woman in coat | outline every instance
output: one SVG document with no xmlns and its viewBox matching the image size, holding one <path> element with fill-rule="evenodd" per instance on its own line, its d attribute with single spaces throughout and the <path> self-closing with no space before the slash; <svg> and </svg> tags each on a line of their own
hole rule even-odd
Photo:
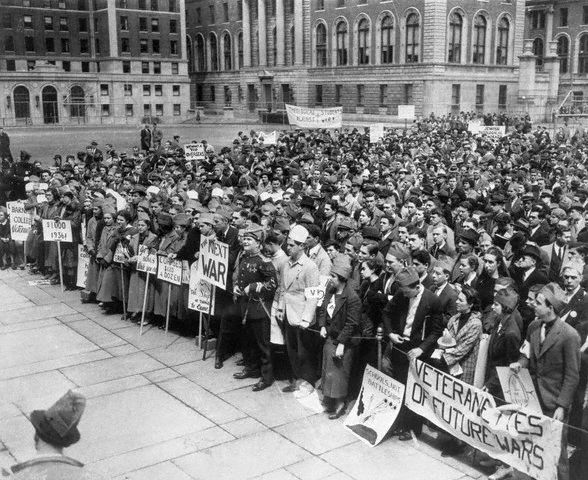
<svg viewBox="0 0 588 480">
<path fill-rule="evenodd" d="M 156 253 L 158 245 L 158 237 L 150 231 L 151 227 L 151 221 L 147 215 L 139 213 L 139 217 L 137 222 L 138 232 L 131 237 L 129 244 L 129 252 L 131 256 L 128 261 L 127 264 L 132 271 L 130 277 L 127 311 L 133 314 L 132 319 L 137 322 L 140 321 L 143 310 L 143 301 L 147 273 L 136 271 L 137 260 L 140 246 L 149 248 L 150 253 Z M 145 306 L 146 322 L 149 323 L 149 318 L 153 310 L 155 286 L 155 276 L 151 276 L 147 296 L 147 300 Z"/>
<path fill-rule="evenodd" d="M 96 299 L 106 311 L 114 311 L 113 298 L 116 291 L 116 287 L 112 281 L 113 276 L 112 267 L 112 263 L 115 249 L 118 238 L 116 233 L 117 227 L 115 224 L 115 209 L 109 204 L 103 205 L 103 220 L 104 224 L 96 250 L 96 262 L 99 267 L 98 281 Z"/>
<path fill-rule="evenodd" d="M 50 279 L 52 285 L 59 283 L 59 270 L 57 252 L 57 243 L 52 241 L 43 241 L 42 245 L 44 264 L 40 266 L 43 268 L 46 278 Z M 50 189 L 45 194 L 47 201 L 41 208 L 39 220 L 55 220 L 59 215 L 60 204 L 59 203 L 59 192 L 55 189 Z"/>
<path fill-rule="evenodd" d="M 361 300 L 347 282 L 351 274 L 352 268 L 347 256 L 339 256 L 334 261 L 331 270 L 329 287 L 318 313 L 318 319 L 321 336 L 326 340 L 323 348 L 322 377 L 321 381 L 325 407 L 330 419 L 336 419 L 345 413 L 347 402 L 349 380 L 355 354 L 359 340 L 360 330 Z"/>
<path fill-rule="evenodd" d="M 66 290 L 76 290 L 76 282 L 78 258 L 78 253 L 77 249 L 80 242 L 80 232 L 82 216 L 79 204 L 71 191 L 67 191 L 62 195 L 60 204 L 59 215 L 61 219 L 70 221 L 72 234 L 72 242 L 61 242 L 61 255 L 63 274 L 63 279 Z"/>
<path fill-rule="evenodd" d="M 103 201 L 100 199 L 94 199 L 92 206 L 92 217 L 87 221 L 86 232 L 85 246 L 90 257 L 86 279 L 85 294 L 88 302 L 94 300 L 98 289 L 99 267 L 96 261 L 97 248 L 104 224 L 102 220 L 102 211 Z"/>
<path fill-rule="evenodd" d="M 438 342 L 440 347 L 431 357 L 430 363 L 437 368 L 448 373 L 466 383 L 472 384 L 474 379 L 479 344 L 482 333 L 481 315 L 479 311 L 480 300 L 477 292 L 472 286 L 462 286 L 456 301 L 457 314 L 451 317 L 443 335 Z M 465 449 L 465 444 L 454 438 L 450 437 L 443 442 L 442 451 L 442 456 L 449 456 L 461 453 Z"/>
</svg>

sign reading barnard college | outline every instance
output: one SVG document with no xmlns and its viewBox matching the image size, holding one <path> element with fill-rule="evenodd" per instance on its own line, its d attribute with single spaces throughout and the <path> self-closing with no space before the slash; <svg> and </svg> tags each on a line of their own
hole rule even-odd
<svg viewBox="0 0 588 480">
<path fill-rule="evenodd" d="M 540 414 L 515 405 L 507 405 L 497 408 L 494 397 L 487 393 L 417 360 L 409 369 L 405 397 L 406 406 L 469 445 L 493 457 L 538 480 L 552 480 L 557 477 L 557 467 L 560 454 L 562 433 L 562 423 Z"/>
</svg>

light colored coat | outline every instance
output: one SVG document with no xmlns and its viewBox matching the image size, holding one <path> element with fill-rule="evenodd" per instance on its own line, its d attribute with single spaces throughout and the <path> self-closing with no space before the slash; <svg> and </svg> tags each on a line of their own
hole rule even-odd
<svg viewBox="0 0 588 480">
<path fill-rule="evenodd" d="M 462 381 L 469 384 L 473 384 L 479 344 L 482 333 L 482 328 L 481 315 L 477 312 L 472 312 L 463 327 L 458 332 L 460 313 L 455 315 L 448 321 L 447 329 L 451 335 L 456 341 L 456 346 L 445 350 L 443 354 L 443 358 L 449 367 L 459 364 L 463 372 L 460 377 Z"/>
<path fill-rule="evenodd" d="M 284 267 L 280 280 L 278 307 L 286 317 L 289 324 L 293 326 L 298 326 L 306 328 L 315 323 L 316 318 L 315 316 L 318 298 L 307 298 L 305 293 L 307 288 L 314 287 L 318 287 L 320 282 L 318 266 L 304 254 L 295 262 L 288 261 Z"/>
<path fill-rule="evenodd" d="M 323 247 L 319 244 L 317 249 L 313 253 L 309 252 L 309 257 L 317 266 L 319 270 L 319 274 L 322 276 L 329 276 L 332 265 L 331 259 Z"/>
</svg>

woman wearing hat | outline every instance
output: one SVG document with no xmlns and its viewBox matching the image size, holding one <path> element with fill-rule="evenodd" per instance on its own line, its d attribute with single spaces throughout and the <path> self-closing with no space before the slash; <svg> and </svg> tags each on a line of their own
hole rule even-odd
<svg viewBox="0 0 588 480">
<path fill-rule="evenodd" d="M 143 309 L 143 301 L 147 273 L 136 271 L 137 260 L 140 247 L 146 247 L 151 254 L 156 253 L 159 241 L 157 235 L 151 232 L 151 221 L 148 215 L 139 211 L 137 225 L 138 233 L 132 235 L 129 244 L 129 252 L 131 256 L 127 263 L 132 270 L 129 282 L 129 294 L 128 298 L 127 311 L 133 314 L 131 319 L 137 322 L 140 320 Z M 149 284 L 145 306 L 146 323 L 149 323 L 149 318 L 153 311 L 155 286 L 155 278 L 151 278 Z"/>
<path fill-rule="evenodd" d="M 55 284 L 59 283 L 58 273 L 57 242 L 43 241 L 42 255 L 43 261 L 42 266 L 46 275 L 46 278 L 50 279 L 51 283 Z M 53 220 L 59 216 L 59 211 L 60 207 L 59 200 L 59 192 L 55 189 L 50 189 L 45 194 L 47 201 L 41 208 L 40 213 L 40 220 L 47 219 Z"/>
<path fill-rule="evenodd" d="M 335 260 L 331 269 L 330 283 L 322 305 L 318 310 L 318 318 L 321 336 L 326 339 L 323 349 L 322 374 L 322 389 L 326 411 L 329 415 L 329 419 L 337 419 L 345 413 L 349 382 L 354 357 L 359 340 L 360 330 L 361 300 L 348 284 L 352 269 L 349 259 L 344 256 L 339 256 Z"/>
<path fill-rule="evenodd" d="M 58 217 L 63 220 L 67 220 L 71 222 L 72 238 L 72 242 L 61 242 L 61 256 L 63 272 L 63 279 L 66 290 L 76 290 L 78 254 L 77 247 L 80 242 L 80 230 L 82 218 L 80 206 L 72 191 L 68 190 L 61 196 L 60 208 Z"/>
<path fill-rule="evenodd" d="M 96 261 L 97 246 L 104 226 L 102 219 L 102 211 L 103 203 L 102 199 L 94 199 L 92 203 L 92 217 L 87 220 L 86 230 L 85 247 L 90 257 L 86 279 L 85 291 L 82 294 L 83 302 L 92 301 L 95 297 L 98 289 L 99 267 Z"/>
<path fill-rule="evenodd" d="M 115 224 L 116 215 L 114 206 L 110 203 L 103 205 L 103 219 L 104 225 L 101 232 L 96 250 L 96 262 L 99 266 L 99 270 L 96 297 L 97 301 L 100 302 L 101 306 L 109 311 L 113 311 L 113 299 L 114 287 L 105 276 L 112 277 L 112 272 L 107 273 L 111 267 L 117 240 L 117 236 L 116 232 L 117 228 Z"/>
</svg>

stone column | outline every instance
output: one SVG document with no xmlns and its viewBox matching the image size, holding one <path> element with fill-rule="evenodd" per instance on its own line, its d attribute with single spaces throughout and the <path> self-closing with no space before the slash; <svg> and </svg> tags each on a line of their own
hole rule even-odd
<svg viewBox="0 0 588 480">
<path fill-rule="evenodd" d="M 553 36 L 553 29 L 554 11 L 553 6 L 548 6 L 545 12 L 546 16 L 546 20 L 545 41 L 545 46 L 547 50 L 548 43 L 552 40 Z"/>
<path fill-rule="evenodd" d="M 266 7 L 265 0 L 258 0 L 258 43 L 259 65 L 262 66 L 267 66 L 267 44 L 266 21 Z"/>
<path fill-rule="evenodd" d="M 186 37 L 187 33 L 186 28 L 186 16 L 184 13 L 186 10 L 185 4 L 185 0 L 179 0 L 179 12 L 182 12 L 179 16 L 180 22 L 180 38 L 181 60 L 188 60 L 187 42 Z M 176 18 L 175 16 L 171 18 Z M 194 60 L 193 58 L 190 60 Z"/>
<path fill-rule="evenodd" d="M 284 0 L 276 0 L 276 30 L 277 52 L 277 57 L 276 66 L 284 66 L 285 62 L 285 51 L 284 47 L 285 43 L 284 26 L 285 21 L 284 4 Z"/>
<path fill-rule="evenodd" d="M 519 97 L 527 97 L 535 95 L 536 63 L 536 57 L 533 53 L 533 39 L 525 39 L 523 42 L 523 54 L 519 56 L 519 63 L 520 67 L 519 78 Z"/>
<path fill-rule="evenodd" d="M 108 0 L 107 7 L 108 24 L 109 46 L 109 55 L 111 58 L 118 57 L 119 54 L 118 49 L 118 29 L 116 13 L 116 7 L 115 0 Z"/>
<path fill-rule="evenodd" d="M 243 16 L 242 20 L 243 42 L 243 67 L 251 67 L 251 38 L 250 19 L 250 15 L 249 0 L 242 0 L 242 12 Z"/>
<path fill-rule="evenodd" d="M 295 39 L 294 43 L 295 53 L 295 65 L 302 65 L 304 61 L 303 40 L 303 1 L 294 1 L 294 21 Z"/>
<path fill-rule="evenodd" d="M 548 93 L 548 99 L 556 99 L 558 95 L 559 87 L 560 70 L 559 61 L 557 54 L 557 41 L 548 41 L 546 45 L 546 55 L 544 59 L 545 72 L 549 74 Z"/>
</svg>

